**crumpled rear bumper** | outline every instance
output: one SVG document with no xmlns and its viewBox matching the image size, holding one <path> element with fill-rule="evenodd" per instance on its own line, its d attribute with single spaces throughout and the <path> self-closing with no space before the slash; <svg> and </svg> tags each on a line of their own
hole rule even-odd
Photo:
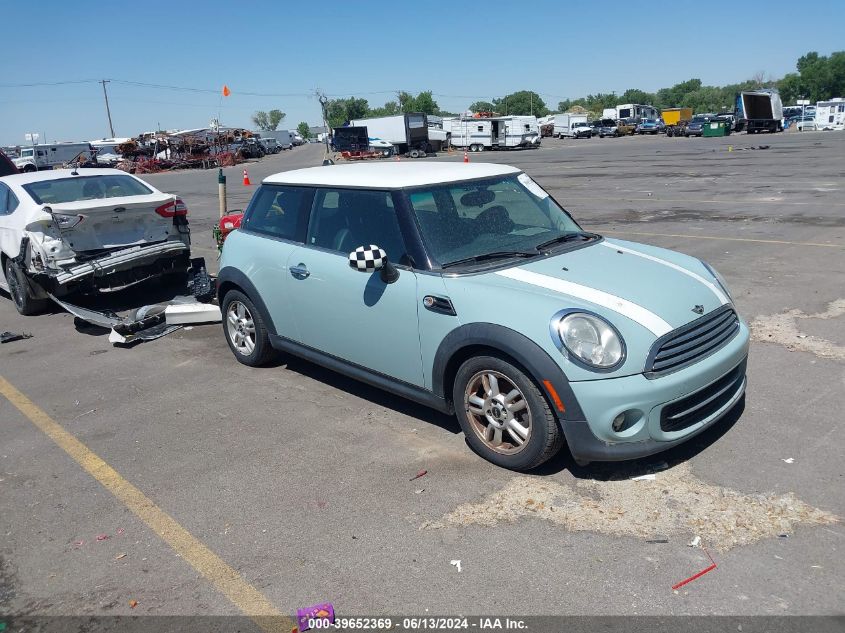
<svg viewBox="0 0 845 633">
<path fill-rule="evenodd" d="M 148 246 L 132 246 L 89 261 L 63 267 L 60 271 L 43 272 L 37 276 L 49 278 L 51 286 L 56 287 L 68 286 L 92 277 L 105 277 L 124 271 L 149 266 L 159 260 L 174 259 L 184 255 L 186 269 L 190 249 L 184 242 L 174 240 Z"/>
</svg>

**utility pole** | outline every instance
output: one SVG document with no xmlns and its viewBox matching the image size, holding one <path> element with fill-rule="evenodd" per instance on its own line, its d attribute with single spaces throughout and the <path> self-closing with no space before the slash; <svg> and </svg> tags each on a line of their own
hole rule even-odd
<svg viewBox="0 0 845 633">
<path fill-rule="evenodd" d="M 533 117 L 533 92 L 529 91 L 530 97 L 530 113 Z"/>
<path fill-rule="evenodd" d="M 110 82 L 104 79 L 100 81 L 101 85 L 102 83 L 105 102 L 106 109 L 107 113 L 111 138 L 115 137 L 110 110 L 107 92 L 106 89 L 106 84 Z"/>
</svg>

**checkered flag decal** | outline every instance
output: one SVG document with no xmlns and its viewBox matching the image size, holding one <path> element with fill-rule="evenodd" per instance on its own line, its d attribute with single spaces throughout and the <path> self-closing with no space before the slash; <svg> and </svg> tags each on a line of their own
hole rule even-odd
<svg viewBox="0 0 845 633">
<path fill-rule="evenodd" d="M 366 272 L 371 272 L 382 267 L 387 257 L 385 251 L 375 245 L 357 247 L 349 256 L 349 266 L 359 271 Z"/>
</svg>

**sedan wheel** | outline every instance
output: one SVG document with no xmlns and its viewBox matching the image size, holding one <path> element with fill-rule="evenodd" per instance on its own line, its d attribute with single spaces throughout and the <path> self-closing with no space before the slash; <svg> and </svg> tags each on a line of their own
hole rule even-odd
<svg viewBox="0 0 845 633">
<path fill-rule="evenodd" d="M 49 300 L 32 298 L 27 280 L 17 264 L 11 259 L 7 259 L 5 269 L 5 276 L 10 295 L 17 311 L 22 315 L 27 316 L 34 315 L 44 311 L 49 304 Z"/>
<path fill-rule="evenodd" d="M 453 402 L 467 441 L 473 449 L 486 459 L 500 466 L 516 470 L 528 470 L 544 462 L 557 452 L 563 443 L 563 437 L 558 424 L 546 400 L 533 381 L 519 368 L 500 358 L 489 356 L 469 358 L 462 364 L 456 375 L 453 393 Z"/>
</svg>

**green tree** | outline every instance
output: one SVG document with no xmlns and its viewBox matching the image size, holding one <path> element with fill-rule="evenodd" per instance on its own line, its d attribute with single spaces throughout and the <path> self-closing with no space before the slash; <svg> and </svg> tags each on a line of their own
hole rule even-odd
<svg viewBox="0 0 845 633">
<path fill-rule="evenodd" d="M 307 122 L 303 122 L 305 121 L 299 123 L 297 127 L 297 131 L 303 139 L 308 139 L 310 136 L 310 127 Z"/>
<path fill-rule="evenodd" d="M 328 123 L 331 128 L 340 127 L 351 120 L 363 118 L 367 117 L 370 111 L 367 100 L 353 97 L 337 99 L 328 100 L 326 107 Z"/>
<path fill-rule="evenodd" d="M 399 105 L 403 113 L 416 112 L 421 112 L 426 114 L 435 115 L 440 112 L 438 104 L 433 98 L 432 91 L 428 91 L 420 92 L 416 97 L 408 93 L 403 91 L 398 94 Z"/>
<path fill-rule="evenodd" d="M 470 105 L 468 109 L 475 113 L 480 112 L 494 112 L 495 110 L 493 104 L 489 102 L 485 101 L 477 101 Z"/>
<path fill-rule="evenodd" d="M 547 115 L 549 111 L 544 102 L 536 92 L 523 90 L 493 100 L 492 104 L 496 112 L 502 113 L 508 115 L 534 115 L 539 117 Z"/>
<path fill-rule="evenodd" d="M 260 130 L 267 131 L 271 131 L 276 130 L 283 119 L 285 118 L 286 114 L 280 110 L 274 109 L 268 112 L 262 111 L 258 111 L 251 117 L 253 122 Z"/>
<path fill-rule="evenodd" d="M 395 101 L 388 101 L 381 107 L 370 109 L 368 116 L 375 117 L 392 116 L 401 114 L 401 109 L 399 103 Z"/>
<path fill-rule="evenodd" d="M 638 89 L 628 89 L 621 95 L 621 103 L 626 104 L 630 104 L 651 105 L 655 100 L 655 95 Z"/>
</svg>

